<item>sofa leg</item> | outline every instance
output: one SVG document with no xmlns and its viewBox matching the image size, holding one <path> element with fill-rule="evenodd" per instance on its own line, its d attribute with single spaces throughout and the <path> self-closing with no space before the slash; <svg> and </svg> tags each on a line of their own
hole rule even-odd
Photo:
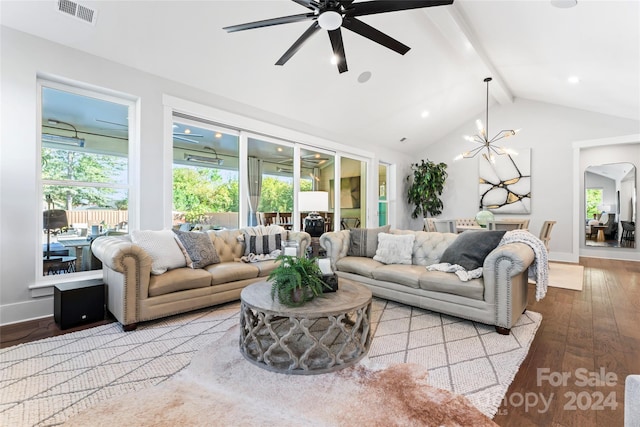
<svg viewBox="0 0 640 427">
<path fill-rule="evenodd" d="M 131 324 L 123 325 L 123 330 L 126 332 L 132 331 L 136 329 L 137 327 L 137 323 L 133 323 Z"/>
<path fill-rule="evenodd" d="M 495 325 L 496 332 L 502 335 L 508 335 L 510 334 L 510 330 L 511 329 L 502 327 L 496 326 Z"/>
</svg>

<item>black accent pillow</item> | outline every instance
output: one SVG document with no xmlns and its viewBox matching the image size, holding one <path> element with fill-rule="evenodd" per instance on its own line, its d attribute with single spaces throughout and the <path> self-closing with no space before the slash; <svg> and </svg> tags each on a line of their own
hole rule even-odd
<svg viewBox="0 0 640 427">
<path fill-rule="evenodd" d="M 505 230 L 493 231 L 479 231 L 467 230 L 460 234 L 445 250 L 440 260 L 441 263 L 457 264 L 469 271 L 483 266 L 484 260 L 489 253 L 497 247 L 506 231 Z"/>
</svg>

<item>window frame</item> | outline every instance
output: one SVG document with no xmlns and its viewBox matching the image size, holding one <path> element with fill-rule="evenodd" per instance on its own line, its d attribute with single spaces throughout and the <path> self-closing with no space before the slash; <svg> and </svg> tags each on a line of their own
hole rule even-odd
<svg viewBox="0 0 640 427">
<path fill-rule="evenodd" d="M 138 122 L 138 107 L 139 99 L 133 96 L 79 82 L 63 81 L 48 77 L 38 77 L 36 81 L 37 94 L 36 99 L 36 167 L 36 204 L 38 213 L 35 217 L 34 227 L 37 231 L 42 229 L 41 203 L 44 197 L 44 185 L 69 185 L 69 181 L 44 179 L 42 175 L 42 126 L 43 88 L 48 88 L 122 105 L 128 107 L 128 130 L 127 179 L 126 184 L 112 183 L 96 183 L 80 181 L 73 181 L 72 186 L 103 188 L 113 188 L 127 191 L 128 209 L 128 231 L 138 229 L 139 219 L 139 157 Z M 102 270 L 80 271 L 62 275 L 43 275 L 42 237 L 40 233 L 36 233 L 37 237 L 34 247 L 35 257 L 35 284 L 29 287 L 34 288 L 52 285 L 56 283 L 89 279 L 102 277 Z"/>
</svg>

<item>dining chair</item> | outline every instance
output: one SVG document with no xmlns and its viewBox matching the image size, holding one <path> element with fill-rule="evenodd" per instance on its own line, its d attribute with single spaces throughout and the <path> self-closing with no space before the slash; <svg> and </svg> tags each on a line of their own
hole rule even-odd
<svg viewBox="0 0 640 427">
<path fill-rule="evenodd" d="M 435 232 L 435 226 L 433 222 L 433 218 L 424 218 L 423 232 L 424 231 L 431 232 Z"/>
<path fill-rule="evenodd" d="M 457 233 L 456 224 L 456 220 L 440 219 L 433 219 L 433 224 L 436 232 L 453 233 Z"/>
<path fill-rule="evenodd" d="M 542 226 L 541 229 L 539 237 L 540 239 L 544 244 L 547 250 L 548 253 L 549 251 L 549 244 L 551 232 L 551 230 L 556 223 L 556 221 L 545 221 Z"/>
<path fill-rule="evenodd" d="M 265 217 L 264 212 L 257 212 L 255 213 L 256 217 L 256 224 L 259 225 L 263 225 L 261 226 L 267 225 L 265 222 Z"/>
<path fill-rule="evenodd" d="M 498 220 L 487 221 L 487 226 L 488 230 L 504 230 L 509 231 L 519 229 L 523 229 L 524 222 L 520 221 Z"/>
</svg>

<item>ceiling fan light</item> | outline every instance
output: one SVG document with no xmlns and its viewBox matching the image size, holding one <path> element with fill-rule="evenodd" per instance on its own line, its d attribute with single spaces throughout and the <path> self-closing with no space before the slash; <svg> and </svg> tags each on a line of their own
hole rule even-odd
<svg viewBox="0 0 640 427">
<path fill-rule="evenodd" d="M 342 25 L 342 17 L 339 12 L 333 11 L 325 11 L 319 15 L 318 19 L 318 23 L 320 27 L 326 30 L 335 30 Z"/>
</svg>

